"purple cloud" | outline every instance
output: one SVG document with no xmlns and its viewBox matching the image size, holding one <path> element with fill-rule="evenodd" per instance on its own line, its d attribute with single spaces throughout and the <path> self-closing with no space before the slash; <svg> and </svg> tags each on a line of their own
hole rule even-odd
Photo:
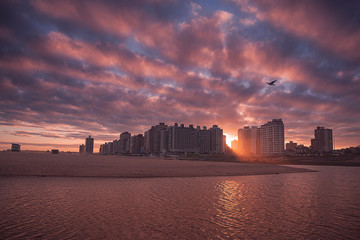
<svg viewBox="0 0 360 240">
<path fill-rule="evenodd" d="M 218 124 L 227 134 L 236 136 L 237 129 L 247 125 L 260 125 L 274 118 L 284 118 L 287 139 L 308 145 L 314 129 L 319 125 L 334 129 L 338 147 L 359 145 L 360 133 L 357 125 L 360 114 L 360 85 L 359 50 L 360 28 L 357 13 L 360 7 L 356 1 L 338 2 L 295 1 L 292 5 L 283 0 L 272 3 L 263 0 L 245 1 L 226 1 L 216 5 L 184 1 L 48 1 L 36 0 L 28 2 L 7 1 L 1 2 L 0 19 L 0 131 L 6 134 L 0 140 L 4 142 L 15 137 L 20 142 L 28 136 L 41 140 L 56 137 L 62 140 L 81 140 L 90 134 L 100 141 L 114 140 L 122 131 L 129 131 L 135 134 L 142 133 L 152 125 L 163 121 L 167 123 L 182 122 L 186 124 L 207 125 Z M 280 79 L 276 87 L 268 87 L 265 82 L 274 79 Z"/>
</svg>

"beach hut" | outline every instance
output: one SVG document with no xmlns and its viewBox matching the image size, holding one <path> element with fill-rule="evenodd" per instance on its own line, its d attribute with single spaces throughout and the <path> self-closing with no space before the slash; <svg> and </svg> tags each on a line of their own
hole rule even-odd
<svg viewBox="0 0 360 240">
<path fill-rule="evenodd" d="M 58 154 L 59 152 L 59 150 L 57 149 L 52 149 L 51 152 L 53 154 Z"/>
</svg>

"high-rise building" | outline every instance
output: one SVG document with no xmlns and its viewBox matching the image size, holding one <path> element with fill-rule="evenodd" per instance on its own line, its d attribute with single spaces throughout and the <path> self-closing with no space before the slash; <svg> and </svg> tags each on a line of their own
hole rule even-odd
<svg viewBox="0 0 360 240">
<path fill-rule="evenodd" d="M 114 154 L 114 142 L 105 142 L 104 144 L 100 146 L 99 151 L 99 153 L 105 155 L 109 155 Z"/>
<path fill-rule="evenodd" d="M 100 144 L 99 150 L 99 154 L 104 154 L 104 144 L 102 144 L 101 146 Z"/>
<path fill-rule="evenodd" d="M 85 149 L 86 153 L 91 154 L 93 153 L 94 142 L 94 138 L 91 138 L 90 134 L 88 138 L 86 138 L 85 145 Z"/>
<path fill-rule="evenodd" d="M 85 153 L 85 145 L 83 144 L 82 143 L 79 147 L 79 153 Z"/>
<path fill-rule="evenodd" d="M 112 152 L 108 154 L 116 154 L 114 155 L 118 154 L 121 154 L 121 149 L 122 151 L 121 144 L 120 140 L 115 140 L 111 143 L 113 143 Z"/>
<path fill-rule="evenodd" d="M 126 154 L 130 153 L 130 145 L 131 133 L 127 132 L 124 132 L 120 134 L 119 145 L 119 152 L 122 154 Z"/>
<path fill-rule="evenodd" d="M 250 141 L 250 127 L 246 126 L 242 129 L 238 129 L 238 141 L 239 147 L 238 145 L 239 150 L 239 154 L 244 155 L 245 155 L 249 154 L 250 150 L 249 151 Z"/>
<path fill-rule="evenodd" d="M 131 137 L 130 146 L 130 153 L 133 154 L 142 154 L 144 150 L 144 136 L 141 134 L 139 134 Z"/>
<path fill-rule="evenodd" d="M 111 154 L 110 155 L 114 154 L 114 142 L 109 142 L 106 144 L 107 148 L 106 150 L 107 154 Z"/>
<path fill-rule="evenodd" d="M 224 152 L 226 142 L 223 134 L 223 130 L 216 126 L 215 124 L 212 128 L 208 129 L 204 126 L 202 130 L 198 125 L 195 129 L 193 125 L 189 125 L 189 127 L 185 127 L 183 123 L 179 125 L 175 122 L 174 126 L 170 126 L 165 129 L 161 130 L 161 152 L 164 153 L 168 152 L 173 154 L 184 153 L 216 154 Z"/>
<path fill-rule="evenodd" d="M 315 138 L 313 139 L 311 139 L 311 150 L 317 152 L 332 152 L 333 150 L 333 140 L 332 129 L 328 129 L 324 127 L 318 127 L 314 130 L 314 134 Z"/>
<path fill-rule="evenodd" d="M 223 145 L 222 153 L 223 152 L 225 152 L 227 147 L 226 140 L 226 135 L 223 135 L 223 141 L 222 139 Z"/>
<path fill-rule="evenodd" d="M 213 125 L 213 127 L 209 129 L 210 133 L 210 149 L 211 153 L 216 154 L 224 153 L 223 138 L 223 130 L 216 125 Z"/>
<path fill-rule="evenodd" d="M 155 154 L 160 154 L 161 150 L 160 148 L 161 140 L 160 141 L 161 135 L 161 131 L 167 128 L 167 124 L 166 126 L 165 123 L 162 122 L 158 124 L 160 125 L 152 126 L 149 130 L 145 132 L 145 151 L 146 153 Z"/>
<path fill-rule="evenodd" d="M 188 153 L 215 154 L 219 154 L 224 153 L 227 148 L 226 141 L 226 136 L 223 135 L 223 130 L 216 125 L 209 129 L 204 126 L 202 130 L 198 125 L 195 129 L 193 125 L 186 127 L 182 124 L 178 125 L 176 122 L 173 126 L 168 127 L 165 123 L 159 123 L 159 125 L 153 126 L 147 131 L 143 135 L 141 134 L 131 137 L 130 132 L 124 132 L 120 135 L 120 139 L 112 142 L 107 142 L 101 145 L 99 149 L 99 154 L 140 154 L 144 153 L 157 155 L 171 153 L 171 154 Z"/>
<path fill-rule="evenodd" d="M 165 153 L 169 152 L 169 128 L 167 128 L 162 130 L 161 129 L 160 138 L 160 152 L 163 154 L 167 154 Z"/>
<path fill-rule="evenodd" d="M 192 126 L 194 125 L 189 125 L 189 127 L 185 127 L 184 124 L 180 124 L 180 126 L 176 123 L 172 126 L 168 127 L 167 131 L 168 148 L 170 152 L 175 153 L 194 153 L 198 152 L 197 145 L 198 138 L 197 134 L 197 130 Z M 166 130 L 165 132 L 163 129 L 163 139 L 165 136 Z"/>
<path fill-rule="evenodd" d="M 151 153 L 153 150 L 153 145 L 151 141 L 154 138 L 151 136 L 153 133 L 150 128 L 150 130 L 144 132 L 144 152 L 147 153 Z"/>
<path fill-rule="evenodd" d="M 231 142 L 231 148 L 234 153 L 238 154 L 238 148 L 239 144 L 238 146 L 238 140 L 234 140 L 232 141 Z"/>
<path fill-rule="evenodd" d="M 259 155 L 260 151 L 260 130 L 257 126 L 253 126 L 250 128 L 249 126 L 245 126 L 243 129 L 239 129 L 238 132 L 238 148 L 239 154 L 244 155 Z"/>
<path fill-rule="evenodd" d="M 160 154 L 173 153 L 171 154 L 187 153 L 216 154 L 223 153 L 226 146 L 223 130 L 215 125 L 209 129 L 204 126 L 202 130 L 198 125 L 195 129 L 192 124 L 185 128 L 184 124 L 178 124 L 176 123 L 172 126 L 168 126 L 161 122 L 160 125 L 154 126 L 152 128 L 145 132 L 145 150 L 147 153 Z M 156 136 L 159 129 L 159 139 L 157 140 Z M 156 143 L 158 141 L 159 149 Z M 156 152 L 158 148 L 160 152 Z"/>
<path fill-rule="evenodd" d="M 260 131 L 260 154 L 263 155 L 278 155 L 283 153 L 284 151 L 284 125 L 282 119 L 273 119 L 273 120 L 261 126 Z"/>
<path fill-rule="evenodd" d="M 200 128 L 200 126 L 198 126 L 197 129 L 198 138 L 197 145 L 198 152 L 201 154 L 209 154 L 211 151 L 211 141 L 210 132 L 211 131 L 207 130 L 206 126 L 203 126 L 203 129 Z"/>
</svg>

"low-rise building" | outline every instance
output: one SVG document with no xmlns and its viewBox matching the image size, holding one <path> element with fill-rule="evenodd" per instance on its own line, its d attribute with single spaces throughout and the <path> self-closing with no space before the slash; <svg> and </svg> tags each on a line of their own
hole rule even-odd
<svg viewBox="0 0 360 240">
<path fill-rule="evenodd" d="M 288 142 L 290 143 L 286 143 L 286 148 L 287 152 L 289 150 L 295 150 L 297 147 L 297 143 L 296 143 L 292 141 Z"/>
<path fill-rule="evenodd" d="M 79 147 L 79 153 L 85 153 L 85 149 L 86 149 L 84 144 L 81 144 Z"/>
<path fill-rule="evenodd" d="M 13 143 L 11 147 L 11 151 L 14 152 L 20 152 L 20 144 L 15 144 Z"/>
</svg>

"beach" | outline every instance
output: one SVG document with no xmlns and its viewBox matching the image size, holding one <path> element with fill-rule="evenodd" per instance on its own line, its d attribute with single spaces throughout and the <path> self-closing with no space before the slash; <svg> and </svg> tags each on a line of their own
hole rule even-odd
<svg viewBox="0 0 360 240">
<path fill-rule="evenodd" d="M 94 154 L 92 155 L 72 153 L 67 153 L 53 154 L 45 152 L 0 152 L 0 176 L 27 176 L 50 177 L 86 177 L 109 178 L 140 178 L 163 177 L 199 177 L 222 176 L 240 176 L 308 172 L 312 170 L 269 164 L 259 164 L 245 163 L 225 162 L 197 161 L 179 160 L 140 156 L 135 157 L 129 156 L 107 156 Z"/>
<path fill-rule="evenodd" d="M 143 157 L 91 155 L 72 153 L 64 153 L 54 154 L 42 152 L 0 152 L 0 216 L 0 239 L 246 239 L 343 239 L 359 239 L 359 221 L 360 213 L 358 204 L 359 176 L 359 167 L 325 166 L 286 166 L 271 164 L 264 164 L 171 159 Z"/>
<path fill-rule="evenodd" d="M 283 165 L 308 165 L 331 166 L 345 166 L 360 167 L 360 157 L 355 155 L 343 156 L 329 155 L 331 156 L 282 156 L 264 157 L 258 156 L 260 157 L 239 157 L 235 160 L 239 162 L 250 163 L 268 164 Z"/>
</svg>

